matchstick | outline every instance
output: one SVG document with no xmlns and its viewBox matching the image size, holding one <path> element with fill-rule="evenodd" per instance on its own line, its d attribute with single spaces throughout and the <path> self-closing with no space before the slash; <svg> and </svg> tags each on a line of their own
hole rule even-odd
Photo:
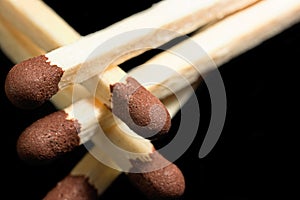
<svg viewBox="0 0 300 200">
<path fill-rule="evenodd" d="M 46 51 L 40 48 L 25 35 L 19 31 L 0 16 L 0 44 L 1 48 L 6 55 L 15 63 L 21 62 L 22 60 L 37 56 Z M 90 97 L 91 95 L 84 87 L 79 84 L 75 84 L 67 87 L 60 91 L 51 98 L 51 101 L 57 109 L 62 109 L 68 106 L 79 99 Z M 73 91 L 76 91 L 76 95 L 73 96 Z"/>
<path fill-rule="evenodd" d="M 28 88 L 24 87 L 24 82 L 20 81 L 19 85 L 8 82 L 6 87 L 9 99 L 17 106 L 24 107 L 29 107 L 40 104 L 49 99 L 60 89 L 76 82 L 82 82 L 100 73 L 110 65 L 117 65 L 144 52 L 150 48 L 155 48 L 177 37 L 191 32 L 210 22 L 250 5 L 258 0 L 245 0 L 241 1 L 231 0 L 221 0 L 199 1 L 189 0 L 185 1 L 177 0 L 171 0 L 169 1 L 162 1 L 153 5 L 151 8 L 135 14 L 112 25 L 107 28 L 83 37 L 76 42 L 59 48 L 45 54 L 23 62 L 22 66 L 34 66 L 34 63 L 42 63 L 47 70 L 48 75 L 55 76 L 56 78 L 28 86 Z M 121 41 L 112 41 L 114 45 L 105 45 L 105 41 L 121 35 L 127 32 L 131 32 L 135 34 L 129 34 L 124 38 L 118 39 Z M 22 76 L 26 81 L 26 74 L 30 80 L 34 74 L 27 74 L 23 72 Z M 22 13 L 22 7 L 19 8 L 15 14 Z M 43 91 L 46 86 L 52 89 L 47 92 Z M 95 51 L 100 46 L 101 50 Z M 3 14 L 7 14 L 4 8 Z M 8 19 L 14 19 L 8 15 Z M 36 18 L 30 15 L 27 17 Z M 16 64 L 16 68 L 21 65 Z M 94 52 L 93 56 L 89 56 Z M 13 6 L 18 6 L 18 3 Z M 37 96 L 41 97 L 37 99 Z"/>
<path fill-rule="evenodd" d="M 62 46 L 68 43 L 74 42 L 80 38 L 79 34 L 77 33 L 65 22 L 52 10 L 44 3 L 38 0 L 22 1 L 7 0 L 0 2 L 1 7 L 0 10 L 0 44 L 1 48 L 4 52 L 14 63 L 18 63 L 24 60 L 43 54 L 57 46 Z M 79 99 L 89 97 L 90 93 L 85 88 L 78 84 L 74 84 L 67 87 L 60 91 L 51 98 L 51 101 L 57 109 L 61 109 L 67 107 L 73 102 Z M 14 7 L 12 10 L 5 10 L 5 12 L 13 13 L 14 19 L 12 22 L 8 16 L 4 17 L 2 11 L 3 7 L 10 9 L 10 5 Z M 31 35 L 30 37 L 22 32 L 12 24 L 17 24 L 23 27 L 22 30 L 26 28 L 26 33 L 35 33 L 39 29 L 40 34 Z M 33 24 L 32 20 L 37 20 L 36 13 L 39 12 L 43 13 L 42 18 L 38 18 L 41 22 Z M 45 18 L 49 23 L 50 21 L 51 26 L 40 26 Z M 41 47 L 36 42 L 41 40 L 46 43 Z M 22 13 L 33 8 L 38 12 L 28 12 Z M 23 20 L 27 21 L 25 28 L 23 23 L 19 23 Z M 76 90 L 76 96 L 71 97 L 74 90 Z M 24 2 L 27 2 L 26 6 L 22 6 Z M 20 10 L 21 8 L 24 10 L 16 12 L 15 10 Z M 55 35 L 62 32 L 65 34 Z M 51 32 L 47 32 L 50 27 Z M 47 38 L 43 36 L 47 34 Z M 41 35 L 43 39 L 39 38 Z M 34 31 L 28 31 L 30 30 L 36 30 Z M 22 15 L 22 20 L 20 18 Z"/>
<path fill-rule="evenodd" d="M 186 1 L 176 0 L 158 2 L 150 8 L 146 10 L 131 16 L 107 28 L 84 37 L 72 44 L 63 46 L 48 53 L 23 62 L 14 66 L 12 72 L 19 73 L 24 77 L 22 81 L 10 80 L 15 78 L 9 72 L 6 86 L 7 96 L 16 106 L 25 107 L 25 108 L 41 104 L 52 97 L 59 90 L 68 85 L 78 82 L 82 82 L 100 73 L 110 65 L 116 65 L 142 53 L 150 48 L 155 48 L 181 35 L 189 33 L 210 22 L 244 7 L 256 2 L 255 0 L 248 0 L 240 1 L 230 0 L 198 1 L 190 0 Z M 44 76 L 48 78 L 50 73 L 52 78 L 36 84 L 29 84 L 27 88 L 23 85 L 25 80 L 30 80 L 34 74 L 26 74 L 23 69 L 33 64 L 41 63 L 45 68 L 44 73 L 36 75 L 38 77 Z M 143 30 L 138 32 L 132 37 L 123 39 L 112 45 L 104 45 L 105 42 L 126 32 L 132 31 Z M 101 51 L 97 51 L 96 55 L 87 60 L 88 57 L 101 45 Z M 45 87 L 49 88 L 46 93 Z M 20 67 L 22 69 L 16 70 Z"/>
<path fill-rule="evenodd" d="M 41 56 L 35 57 L 15 65 L 8 74 L 5 85 L 5 89 L 7 96 L 15 105 L 26 108 L 42 104 L 44 101 L 49 99 L 61 89 L 75 82 L 82 82 L 101 72 L 107 66 L 113 64 L 119 64 L 118 61 L 114 63 L 110 62 L 126 52 L 130 51 L 135 53 L 125 54 L 127 59 L 137 55 L 135 49 L 140 53 L 147 50 L 144 45 L 154 48 L 178 36 L 178 32 L 185 34 L 194 30 L 223 14 L 222 16 L 254 2 L 249 0 L 242 3 L 230 4 L 225 4 L 222 8 L 218 7 L 225 2 L 218 1 L 206 3 L 202 1 L 178 1 L 169 1 L 161 2 L 147 10 L 132 16 L 103 30 L 92 34 L 70 45 L 67 45 Z M 113 74 L 105 78 L 105 72 L 101 77 L 97 91 L 95 97 L 112 109 L 113 113 L 121 119 L 132 129 L 141 135 L 148 137 L 155 134 L 158 137 L 167 133 L 170 127 L 170 118 L 169 114 L 160 101 L 145 89 L 137 82 L 131 78 L 127 78 L 125 84 L 120 83 L 126 74 L 123 70 L 117 67 L 113 67 Z M 142 31 L 133 38 L 128 38 L 118 42 L 117 46 L 110 45 L 106 48 L 102 48 L 98 53 L 89 60 L 85 60 L 99 45 L 115 35 L 123 33 L 126 31 L 141 29 L 146 27 L 147 31 Z M 130 100 L 128 100 L 124 91 L 133 92 L 136 88 L 140 88 L 135 94 L 131 95 Z M 204 17 L 205 20 L 199 20 L 204 11 L 213 11 L 208 17 Z M 149 120 L 152 114 L 154 119 L 163 118 L 164 124 Z M 163 20 L 156 20 L 156 15 L 164 13 Z M 137 101 L 149 106 L 146 108 L 137 104 Z M 171 8 L 179 8 L 179 12 L 171 12 Z M 155 106 L 155 111 L 151 112 L 149 110 Z M 168 29 L 168 31 L 157 31 L 160 29 Z M 32 70 L 24 70 L 28 68 L 35 68 Z M 123 29 L 128 26 L 129 30 Z M 108 89 L 113 88 L 114 92 Z M 123 88 L 122 91 L 117 88 Z M 120 98 L 113 98 L 117 96 Z"/>
<path fill-rule="evenodd" d="M 141 66 L 134 68 L 127 73 L 142 83 L 149 81 L 150 76 L 152 81 L 160 84 L 154 85 L 150 85 L 146 88 L 155 95 L 159 95 L 160 99 L 169 95 L 169 89 L 177 91 L 186 86 L 183 84 L 173 84 L 180 80 L 185 79 L 192 83 L 199 78 L 199 74 L 204 75 L 210 71 L 215 69 L 233 58 L 254 47 L 291 26 L 300 21 L 300 1 L 296 0 L 292 0 L 284 1 L 277 0 L 273 1 L 261 1 L 241 11 L 227 17 L 205 28 L 198 31 L 191 36 L 189 42 L 182 42 L 175 46 L 171 49 L 163 52 L 153 57 Z M 172 69 L 163 73 L 157 73 L 157 66 L 168 66 Z M 196 43 L 201 50 L 198 56 L 194 56 L 194 46 Z M 189 62 L 184 61 L 181 57 L 186 58 Z M 165 87 L 160 87 L 161 84 Z M 259 18 L 257 15 L 259 12 Z M 147 75 L 145 76 L 145 70 Z"/>
</svg>

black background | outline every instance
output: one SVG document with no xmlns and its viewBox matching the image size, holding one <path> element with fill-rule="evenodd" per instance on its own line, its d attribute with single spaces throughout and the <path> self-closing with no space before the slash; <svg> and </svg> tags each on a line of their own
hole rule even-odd
<svg viewBox="0 0 300 200">
<path fill-rule="evenodd" d="M 183 199 L 266 199 L 280 196 L 286 197 L 296 193 L 293 181 L 296 175 L 292 169 L 294 165 L 293 162 L 299 159 L 299 155 L 291 156 L 297 146 L 293 144 L 292 136 L 300 132 L 290 128 L 294 125 L 292 118 L 300 120 L 296 111 L 295 96 L 298 92 L 296 75 L 299 66 L 300 40 L 300 23 L 292 27 L 223 65 L 219 69 L 225 85 L 227 98 L 227 115 L 225 125 L 221 137 L 213 150 L 205 158 L 199 159 L 198 153 L 208 123 L 210 102 L 205 85 L 200 85 L 196 92 L 199 101 L 201 112 L 201 120 L 197 136 L 192 145 L 175 163 L 182 171 L 186 180 L 186 189 Z M 41 199 L 60 180 L 65 176 L 86 152 L 85 147 L 80 147 L 75 151 L 52 163 L 38 166 L 33 166 L 23 162 L 18 158 L 15 149 L 17 139 L 22 130 L 38 119 L 54 111 L 53 105 L 49 102 L 38 108 L 30 111 L 25 111 L 14 107 L 6 98 L 4 91 L 4 83 L 6 75 L 13 64 L 0 50 L 0 81 L 1 143 L 2 195 L 12 199 Z M 101 29 L 132 14 L 149 7 L 154 1 L 147 0 L 123 1 L 107 3 L 100 1 L 70 1 L 49 0 L 44 1 L 67 21 L 70 25 L 82 35 L 88 34 Z M 131 185 L 126 176 L 123 173 L 99 199 L 128 198 L 146 199 L 143 195 Z M 134 61 L 120 65 L 126 69 L 134 66 Z M 180 121 L 180 113 L 173 120 L 173 124 Z M 171 134 L 176 132 L 176 127 L 172 127 Z M 297 117 L 293 117 L 290 113 L 295 113 Z"/>
</svg>

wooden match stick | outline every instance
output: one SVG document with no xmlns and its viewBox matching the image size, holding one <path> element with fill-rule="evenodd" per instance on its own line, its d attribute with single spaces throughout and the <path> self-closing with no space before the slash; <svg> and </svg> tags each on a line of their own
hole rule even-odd
<svg viewBox="0 0 300 200">
<path fill-rule="evenodd" d="M 273 1 L 261 1 L 241 11 L 227 17 L 205 28 L 198 31 L 191 36 L 190 41 L 180 43 L 168 51 L 164 51 L 146 62 L 141 66 L 134 68 L 127 73 L 142 83 L 149 81 L 150 76 L 152 81 L 160 84 L 154 85 L 150 85 L 146 88 L 156 96 L 158 91 L 160 98 L 168 97 L 170 88 L 174 91 L 180 90 L 186 84 L 174 84 L 178 80 L 183 78 L 187 80 L 191 83 L 199 78 L 199 74 L 203 75 L 227 62 L 231 59 L 256 46 L 275 35 L 286 29 L 296 23 L 300 21 L 300 1 L 296 0 L 292 0 L 284 1 L 277 0 Z M 166 71 L 163 73 L 157 73 L 157 66 L 170 66 L 171 70 Z M 194 46 L 196 43 L 201 50 L 198 56 L 193 56 L 195 50 Z M 186 52 L 192 52 L 191 56 Z M 190 61 L 186 62 L 182 57 Z M 146 76 L 144 75 L 147 70 Z"/>
<path fill-rule="evenodd" d="M 209 22 L 206 20 L 215 20 L 221 13 L 225 15 L 247 5 L 255 1 L 245 1 L 220 8 L 224 1 L 207 2 L 199 1 L 181 1 L 173 0 L 159 3 L 147 10 L 132 16 L 103 30 L 92 34 L 70 45 L 67 45 L 41 56 L 35 57 L 15 65 L 8 74 L 5 85 L 5 89 L 7 96 L 15 105 L 27 108 L 35 105 L 39 105 L 49 99 L 61 89 L 75 82 L 82 82 L 103 71 L 105 67 L 112 64 L 110 60 L 116 60 L 115 56 L 122 57 L 122 61 L 137 55 L 135 49 L 139 49 L 138 54 L 149 49 L 143 47 L 147 46 L 154 48 L 178 36 L 178 32 L 185 34 L 190 32 Z M 121 68 L 114 67 L 113 77 L 110 72 L 108 77 L 102 76 L 98 85 L 100 93 L 96 92 L 94 96 L 111 108 L 115 115 L 124 121 L 133 130 L 146 137 L 149 135 L 155 135 L 158 137 L 167 133 L 170 127 L 170 115 L 159 100 L 131 78 L 127 78 L 124 84 L 120 83 L 126 74 Z M 94 56 L 90 59 L 86 60 L 91 53 L 104 42 L 113 36 L 118 35 L 127 31 L 133 31 L 143 28 L 143 31 L 139 31 L 134 37 L 123 39 L 116 44 L 117 46 L 109 45 L 103 48 Z M 202 12 L 208 10 L 215 11 L 208 16 L 201 20 Z M 154 119 L 163 118 L 164 125 L 150 120 L 152 114 Z M 124 91 L 135 92 L 128 100 Z M 156 20 L 157 14 L 164 14 L 163 20 Z M 149 106 L 145 110 L 143 106 L 137 105 L 137 101 Z M 178 12 L 171 12 L 171 8 L 179 8 Z M 151 112 L 149 110 L 155 106 L 155 111 Z M 159 29 L 168 29 L 168 31 L 159 31 Z M 107 88 L 114 88 L 113 92 Z M 134 90 L 139 87 L 139 92 Z M 134 52 L 128 55 L 128 51 Z M 127 56 L 119 56 L 125 53 Z M 119 64 L 119 60 L 113 64 Z M 113 97 L 118 95 L 118 99 Z M 29 68 L 33 70 L 25 70 Z"/>
<path fill-rule="evenodd" d="M 241 1 L 229 0 L 218 0 L 202 1 L 188 0 L 184 1 L 178 0 L 161 1 L 146 10 L 131 16 L 107 28 L 84 37 L 79 41 L 54 50 L 42 56 L 30 59 L 28 64 L 42 63 L 50 69 L 46 70 L 57 78 L 36 84 L 29 84 L 31 89 L 24 87 L 24 83 L 18 86 L 14 82 L 14 87 L 8 83 L 7 88 L 8 96 L 15 105 L 22 107 L 28 107 L 36 104 L 40 104 L 49 99 L 60 89 L 75 82 L 82 82 L 100 73 L 108 66 L 113 64 L 117 65 L 151 48 L 155 48 L 165 43 L 174 38 L 191 32 L 208 23 L 251 4 L 258 0 L 245 0 Z M 3 15 L 13 23 L 15 19 L 18 22 L 24 18 L 28 21 L 22 25 L 24 32 L 30 30 L 30 26 L 35 27 L 36 24 L 43 26 L 47 25 L 47 19 L 44 19 L 40 22 L 35 16 L 34 7 L 23 13 L 23 5 L 12 1 L 3 1 L 1 6 Z M 135 32 L 134 37 L 125 38 L 113 45 L 102 45 L 107 41 L 124 33 L 137 30 L 142 30 L 144 31 Z M 12 8 L 16 11 L 12 17 L 5 7 Z M 89 56 L 101 45 L 101 51 L 99 51 L 88 60 Z M 44 91 L 45 87 L 52 88 L 48 93 Z M 32 78 L 32 74 L 24 74 L 31 77 L 28 79 Z M 29 65 L 22 64 L 23 68 Z M 39 74 L 42 75 L 47 76 L 47 74 Z"/>
<path fill-rule="evenodd" d="M 62 46 L 68 43 L 74 42 L 80 38 L 80 35 L 76 32 L 65 22 L 49 7 L 41 1 L 37 0 L 23 1 L 19 4 L 20 1 L 8 0 L 0 2 L 1 7 L 0 10 L 0 44 L 1 48 L 4 52 L 14 63 L 18 63 L 24 60 L 43 54 L 57 46 Z M 51 101 L 57 109 L 61 109 L 67 107 L 73 102 L 79 99 L 89 97 L 90 93 L 78 83 L 67 87 L 60 91 L 50 99 Z M 5 12 L 13 13 L 14 19 L 11 23 L 11 19 L 7 20 L 8 16 L 4 17 L 2 11 L 4 7 L 12 10 L 5 10 Z M 14 26 L 16 24 L 24 28 L 26 33 L 35 33 L 38 29 L 39 34 L 30 35 L 30 37 Z M 42 18 L 38 18 L 39 22 L 34 23 L 32 20 L 37 20 L 36 13 L 39 12 L 43 13 Z M 43 22 L 44 18 L 51 24 L 47 26 L 40 26 Z M 36 42 L 41 40 L 46 43 L 40 47 Z M 34 8 L 38 12 L 28 12 L 28 10 L 32 9 Z M 71 97 L 74 90 L 76 90 L 76 96 Z M 26 22 L 26 26 L 22 23 L 24 19 Z M 47 32 L 50 27 L 51 32 Z M 22 6 L 26 1 L 26 5 Z M 61 33 L 65 33 L 57 35 L 57 33 Z M 42 40 L 39 36 L 43 37 Z M 36 30 L 34 31 L 28 31 L 30 30 Z M 47 37 L 43 36 L 47 35 Z"/>
<path fill-rule="evenodd" d="M 178 36 L 189 33 L 202 26 L 214 20 L 244 7 L 256 1 L 252 0 L 237 1 L 229 0 L 199 1 L 189 0 L 187 1 L 175 0 L 159 2 L 146 10 L 131 16 L 105 29 L 86 36 L 74 43 L 61 47 L 41 56 L 28 60 L 23 63 L 15 66 L 12 69 L 22 67 L 19 71 L 26 80 L 30 80 L 34 74 L 24 74 L 24 67 L 28 67 L 29 64 L 35 64 L 39 63 L 45 65 L 46 69 L 46 73 L 53 75 L 55 78 L 36 84 L 30 84 L 30 89 L 25 87 L 21 80 L 17 86 L 16 80 L 11 80 L 15 76 L 8 75 L 8 81 L 6 85 L 7 95 L 16 106 L 27 107 L 42 103 L 52 97 L 60 89 L 75 82 L 82 82 L 100 73 L 108 66 L 114 64 L 119 64 L 151 48 L 155 48 Z M 113 45 L 101 45 L 106 41 L 125 32 L 140 30 L 145 30 L 139 32 L 132 38 L 127 38 Z M 100 45 L 104 46 L 91 59 L 86 60 Z M 45 92 L 45 87 L 51 88 L 49 92 Z M 48 74 L 41 74 L 37 77 L 46 76 Z M 164 16 L 159 19 L 157 21 L 157 16 Z M 18 11 L 22 10 L 22 7 L 16 10 Z M 23 76 L 30 76 L 28 79 Z M 11 18 L 7 17 L 12 20 L 17 17 Z M 160 31 L 163 29 L 169 31 Z M 128 54 L 129 50 L 132 53 Z M 3 11 L 3 14 L 7 13 Z M 134 50 L 139 49 L 139 51 Z"/>
</svg>

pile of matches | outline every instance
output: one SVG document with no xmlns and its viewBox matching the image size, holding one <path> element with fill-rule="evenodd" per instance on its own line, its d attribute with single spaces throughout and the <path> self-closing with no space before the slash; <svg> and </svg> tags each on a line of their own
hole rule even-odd
<svg viewBox="0 0 300 200">
<path fill-rule="evenodd" d="M 158 152 L 151 141 L 157 141 L 167 135 L 172 125 L 171 120 L 191 94 L 191 90 L 185 89 L 189 86 L 197 87 L 200 82 L 200 76 L 212 70 L 212 61 L 217 67 L 289 27 L 300 20 L 300 0 L 271 0 L 267 1 L 253 0 L 167 0 L 156 3 L 151 7 L 122 20 L 106 28 L 85 36 L 80 35 L 42 1 L 34 0 L 21 1 L 5 0 L 0 2 L 0 15 L 1 45 L 4 52 L 16 63 L 6 76 L 5 89 L 7 97 L 15 107 L 26 109 L 36 108 L 49 100 L 55 105 L 57 111 L 34 122 L 21 133 L 17 142 L 17 151 L 19 158 L 31 164 L 35 164 L 51 162 L 85 144 L 89 144 L 88 152 L 65 177 L 50 191 L 45 195 L 44 200 L 57 199 L 88 200 L 97 199 L 121 173 L 125 173 L 135 188 L 139 189 L 148 199 L 177 199 L 182 197 L 186 188 L 184 175 L 178 167 Z M 203 49 L 207 56 L 194 52 L 189 40 L 184 40 L 155 56 L 143 64 L 135 67 L 127 73 L 118 65 L 151 49 L 155 49 L 177 38 L 188 34 L 192 41 Z M 169 52 L 180 52 L 191 56 L 192 61 L 188 62 Z M 108 147 L 110 142 L 125 152 L 131 152 L 123 155 L 118 154 Z M 162 71 L 158 66 L 164 66 L 173 69 L 167 72 Z M 105 158 L 105 164 L 101 162 L 101 158 Z M 100 137 L 99 131 L 106 137 Z M 260 12 L 260 18 L 255 16 Z"/>
</svg>

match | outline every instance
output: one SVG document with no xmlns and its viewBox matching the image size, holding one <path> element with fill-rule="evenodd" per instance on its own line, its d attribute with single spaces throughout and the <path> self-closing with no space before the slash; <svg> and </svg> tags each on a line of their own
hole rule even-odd
<svg viewBox="0 0 300 200">
<path fill-rule="evenodd" d="M 16 70 L 25 80 L 31 80 L 33 75 L 25 73 L 24 67 L 32 65 L 35 66 L 35 62 L 43 64 L 48 74 L 39 74 L 48 77 L 51 73 L 55 78 L 36 83 L 31 83 L 28 88 L 24 86 L 24 82 L 16 83 L 12 75 L 8 74 L 8 81 L 6 85 L 8 98 L 17 106 L 27 108 L 32 106 L 41 104 L 52 97 L 59 90 L 70 84 L 77 82 L 79 83 L 89 79 L 94 76 L 99 74 L 107 67 L 111 65 L 116 65 L 140 54 L 150 48 L 155 48 L 177 37 L 191 32 L 208 23 L 245 7 L 255 2 L 254 0 L 235 1 L 233 0 L 196 1 L 190 0 L 186 1 L 174 0 L 163 1 L 153 5 L 151 8 L 131 16 L 104 29 L 84 37 L 71 44 L 61 47 L 45 54 L 28 60 L 14 66 L 12 72 Z M 134 35 L 135 37 L 124 40 L 118 43 L 105 48 L 102 44 L 115 36 L 121 35 L 123 33 L 142 29 L 147 30 Z M 103 47 L 98 55 L 93 55 L 92 59 L 86 60 L 101 44 Z M 45 92 L 45 87 L 50 88 L 52 92 Z M 162 16 L 157 20 L 158 15 Z"/>
<path fill-rule="evenodd" d="M 240 1 L 187 1 L 171 0 L 173 1 L 163 1 L 154 5 L 149 9 L 143 11 L 112 25 L 108 28 L 86 36 L 73 43 L 54 50 L 44 55 L 37 56 L 21 62 L 13 67 L 8 74 L 5 85 L 5 89 L 8 99 L 15 105 L 24 108 L 28 108 L 38 106 L 48 100 L 60 90 L 75 83 L 81 83 L 101 73 L 109 66 L 115 66 L 115 68 L 113 76 L 106 77 L 102 74 L 97 91 L 101 91 L 99 97 L 96 92 L 95 97 L 104 103 L 114 111 L 121 110 L 112 108 L 116 105 L 112 99 L 111 85 L 121 86 L 120 82 L 124 79 L 125 72 L 116 65 L 142 53 L 147 50 L 155 48 L 181 35 L 187 34 L 208 23 L 248 5 L 254 0 Z M 155 132 L 157 137 L 168 132 L 170 125 L 170 119 L 169 115 L 158 100 L 154 100 L 155 96 L 143 89 L 143 95 L 133 95 L 132 98 L 138 98 L 144 95 L 150 99 L 150 103 L 155 103 L 158 112 L 152 112 L 156 117 L 165 116 L 163 128 L 157 129 L 157 125 L 147 126 L 140 132 L 140 127 L 145 125 L 149 120 L 143 116 L 149 116 L 152 114 L 144 112 L 149 110 L 131 104 L 141 101 L 139 99 L 127 102 L 125 98 L 122 104 L 125 110 L 129 107 L 134 110 L 130 111 L 131 118 L 128 118 L 128 111 L 126 114 L 117 112 L 114 113 L 135 131 L 142 135 L 153 135 Z M 135 36 L 120 40 L 114 45 L 102 45 L 107 41 L 124 33 L 139 30 Z M 125 79 L 125 84 L 121 87 L 126 88 L 132 87 L 132 79 Z M 92 54 L 100 46 L 104 47 L 100 51 L 96 51 L 96 55 Z M 156 20 L 159 15 L 165 16 L 162 19 Z M 95 84 L 87 88 L 93 91 Z M 139 115 L 136 113 L 142 113 L 147 115 Z M 116 95 L 121 94 L 116 90 Z M 176 9 L 179 12 L 172 12 Z M 149 105 L 150 108 L 155 105 Z"/>
<path fill-rule="evenodd" d="M 80 38 L 79 34 L 51 9 L 46 4 L 39 0 L 32 0 L 24 1 L 20 4 L 15 1 L 8 0 L 6 1 L 0 1 L 1 8 L 0 17 L 0 31 L 1 41 L 0 39 L 1 48 L 5 53 L 14 63 L 18 63 L 24 60 L 43 54 L 57 46 L 62 46 L 68 43 L 74 42 Z M 50 99 L 51 101 L 57 109 L 61 109 L 70 105 L 74 101 L 81 98 L 85 98 L 91 96 L 88 91 L 78 84 L 74 84 L 67 87 L 60 91 Z M 23 20 L 27 21 L 26 26 L 21 30 L 26 29 L 26 32 L 32 33 L 38 30 L 39 34 L 28 36 L 11 24 L 17 24 L 23 27 L 24 23 L 18 23 Z M 4 17 L 4 14 L 9 10 L 14 12 L 13 17 L 8 16 Z M 37 12 L 43 12 L 43 18 L 37 18 L 36 15 Z M 35 42 L 43 40 L 45 44 L 41 46 Z M 51 26 L 41 26 L 41 24 L 46 24 L 44 20 L 51 24 Z M 74 95 L 72 100 L 71 97 L 74 90 L 77 90 L 76 97 Z M 40 36 L 43 36 L 46 35 L 48 36 L 40 40 Z M 8 10 L 3 11 L 2 8 L 7 8 Z M 22 4 L 26 2 L 29 4 L 24 5 Z M 39 20 L 35 23 L 33 23 L 34 20 Z M 55 34 L 63 32 L 65 34 Z M 30 9 L 34 8 L 34 12 Z M 51 32 L 48 31 L 50 27 Z M 30 30 L 36 30 L 34 31 L 28 31 Z"/>
</svg>

